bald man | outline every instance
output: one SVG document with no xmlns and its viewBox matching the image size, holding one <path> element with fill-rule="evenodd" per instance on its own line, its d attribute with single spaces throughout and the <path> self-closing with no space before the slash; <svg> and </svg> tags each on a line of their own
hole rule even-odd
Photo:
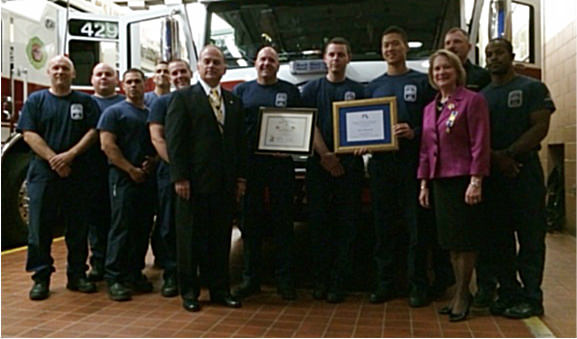
<svg viewBox="0 0 577 339">
<path fill-rule="evenodd" d="M 71 60 L 64 56 L 56 56 L 50 60 L 47 66 L 47 74 L 50 79 L 50 88 L 32 93 L 24 105 L 18 124 L 18 130 L 23 133 L 24 139 L 34 153 L 27 175 L 29 203 L 28 240 L 28 252 L 26 270 L 33 273 L 34 284 L 29 293 L 30 300 L 42 300 L 49 297 L 49 287 L 51 274 L 55 271 L 51 254 L 52 233 L 54 228 L 64 223 L 66 228 L 65 239 L 68 251 L 67 264 L 68 290 L 90 293 L 97 291 L 95 285 L 86 278 L 88 248 L 87 243 L 86 204 L 87 188 L 86 184 L 90 169 L 85 152 L 96 140 L 97 134 L 95 129 L 99 113 L 97 105 L 87 94 L 71 90 L 71 83 L 75 76 L 75 69 Z"/>
<path fill-rule="evenodd" d="M 108 165 L 106 157 L 100 148 L 100 143 L 98 139 L 97 141 L 88 151 L 90 155 L 90 160 L 94 162 L 91 172 L 92 176 L 88 183 L 93 186 L 89 191 L 88 216 L 87 220 L 89 224 L 88 234 L 91 254 L 90 261 L 91 270 L 89 271 L 87 276 L 90 281 L 99 281 L 103 280 L 104 274 L 104 263 L 106 255 L 107 238 L 110 227 L 110 205 L 108 185 Z M 126 98 L 115 91 L 118 85 L 117 72 L 112 66 L 104 63 L 99 63 L 94 67 L 92 72 L 91 81 L 94 91 L 93 98 L 99 106 L 101 112 L 113 104 L 123 101 Z"/>
<path fill-rule="evenodd" d="M 294 185 L 294 164 L 290 155 L 256 155 L 259 114 L 261 107 L 299 107 L 301 102 L 298 88 L 290 83 L 278 79 L 279 61 L 278 55 L 274 48 L 268 46 L 261 49 L 257 54 L 255 65 L 258 79 L 240 84 L 234 88 L 233 93 L 241 99 L 246 110 L 245 127 L 249 141 L 248 148 L 247 192 L 244 202 L 244 223 L 242 232 L 244 257 L 243 284 L 233 293 L 240 298 L 245 298 L 260 291 L 262 239 L 266 229 L 272 227 L 275 247 L 277 291 L 284 300 L 292 300 L 297 298 L 292 271 L 293 241 L 294 237 L 292 212 Z M 267 188 L 270 199 L 270 219 L 267 219 L 264 198 Z"/>
</svg>

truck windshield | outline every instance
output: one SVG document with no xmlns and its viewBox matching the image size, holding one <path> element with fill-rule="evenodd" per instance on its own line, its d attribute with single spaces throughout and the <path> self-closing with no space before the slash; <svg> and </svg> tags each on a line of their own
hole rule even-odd
<svg viewBox="0 0 577 339">
<path fill-rule="evenodd" d="M 266 44 L 273 45 L 279 52 L 281 63 L 295 59 L 321 58 L 323 45 L 334 36 L 345 37 L 352 44 L 353 60 L 381 60 L 380 45 L 381 35 L 385 28 L 391 25 L 398 25 L 407 31 L 410 43 L 409 59 L 416 59 L 426 57 L 442 43 L 443 33 L 452 26 L 460 26 L 459 0 L 342 0 L 322 1 L 318 0 L 296 1 L 221 1 L 208 3 L 207 41 L 219 46 L 224 52 L 229 67 L 244 67 L 253 64 L 257 49 Z"/>
</svg>

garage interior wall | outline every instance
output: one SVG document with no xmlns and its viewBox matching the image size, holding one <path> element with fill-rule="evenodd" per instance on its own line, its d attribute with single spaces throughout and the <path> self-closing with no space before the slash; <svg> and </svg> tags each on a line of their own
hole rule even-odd
<svg viewBox="0 0 577 339">
<path fill-rule="evenodd" d="M 577 2 L 573 0 L 557 0 L 553 1 L 542 1 L 543 17 L 543 80 L 550 90 L 557 108 L 551 119 L 551 126 L 547 137 L 542 144 L 541 159 L 547 176 L 557 164 L 562 164 L 564 172 L 565 202 L 565 213 L 566 217 L 564 230 L 574 235 L 576 231 L 576 108 L 577 104 L 576 91 L 576 69 L 577 61 L 576 57 L 577 43 L 576 35 Z"/>
</svg>

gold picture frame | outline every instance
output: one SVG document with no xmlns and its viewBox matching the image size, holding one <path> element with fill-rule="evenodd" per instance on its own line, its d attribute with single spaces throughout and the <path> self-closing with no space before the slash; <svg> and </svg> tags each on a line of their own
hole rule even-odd
<svg viewBox="0 0 577 339">
<path fill-rule="evenodd" d="M 396 97 L 387 97 L 333 102 L 333 119 L 334 153 L 352 153 L 357 149 L 364 148 L 370 151 L 393 151 L 398 150 L 398 141 L 393 132 L 393 126 L 397 121 L 397 106 Z"/>
</svg>

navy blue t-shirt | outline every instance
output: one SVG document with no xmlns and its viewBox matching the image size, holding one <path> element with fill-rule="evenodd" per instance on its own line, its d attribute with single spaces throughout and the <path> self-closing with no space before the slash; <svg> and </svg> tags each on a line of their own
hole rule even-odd
<svg viewBox="0 0 577 339">
<path fill-rule="evenodd" d="M 151 106 L 148 106 L 150 110 L 150 113 L 147 119 L 148 123 L 154 122 L 152 123 L 157 123 L 161 125 L 165 125 L 165 120 L 167 112 L 168 106 L 172 97 L 172 92 L 167 94 L 159 97 L 153 101 Z"/>
<path fill-rule="evenodd" d="M 52 94 L 47 90 L 41 90 L 31 94 L 25 103 L 18 122 L 18 131 L 31 131 L 40 135 L 51 149 L 58 154 L 68 150 L 78 143 L 89 130 L 96 127 L 100 111 L 96 103 L 89 95 L 82 92 L 74 91 L 65 96 L 57 96 Z M 50 168 L 49 162 L 35 155 L 31 161 L 28 173 L 28 181 L 33 182 L 43 182 L 60 179 L 59 175 Z M 72 164 L 72 178 L 85 175 L 89 169 L 86 153 L 77 157 Z"/>
<path fill-rule="evenodd" d="M 318 108 L 318 114 L 317 125 L 326 144 L 330 151 L 334 151 L 333 120 L 333 112 L 332 103 L 336 101 L 355 100 L 364 98 L 364 88 L 361 84 L 347 78 L 344 82 L 332 83 L 324 77 L 309 82 L 304 87 L 302 91 L 302 102 L 305 107 Z"/>
<path fill-rule="evenodd" d="M 110 106 L 117 103 L 125 100 L 125 96 L 118 94 L 115 95 L 110 97 L 104 98 L 93 95 L 92 97 L 97 103 L 99 107 L 101 112 L 105 112 L 103 111 Z"/>
<path fill-rule="evenodd" d="M 144 103 L 149 109 L 153 104 L 159 97 L 154 91 L 149 91 L 144 94 Z"/>
<path fill-rule="evenodd" d="M 489 72 L 485 69 L 479 66 L 472 64 L 468 59 L 464 65 L 464 68 L 466 72 L 466 88 L 473 91 L 478 92 L 488 85 L 492 81 Z"/>
<path fill-rule="evenodd" d="M 107 131 L 115 134 L 117 144 L 125 158 L 134 166 L 140 167 L 146 156 L 155 154 L 151 141 L 147 123 L 147 119 L 149 112 L 148 108 L 141 109 L 136 107 L 127 101 L 124 101 L 111 106 L 104 111 L 98 123 L 98 129 L 101 131 Z"/>
<path fill-rule="evenodd" d="M 506 149 L 531 127 L 530 120 L 530 114 L 541 109 L 546 109 L 553 113 L 556 109 L 546 85 L 539 81 L 525 76 L 517 75 L 510 81 L 503 85 L 498 85 L 490 84 L 481 91 L 485 98 L 489 107 L 491 126 L 491 148 L 497 150 Z"/>
<path fill-rule="evenodd" d="M 399 75 L 389 75 L 386 73 L 372 80 L 367 86 L 365 94 L 369 98 L 377 98 L 395 96 L 397 103 L 397 119 L 398 123 L 408 123 L 415 132 L 415 138 L 411 140 L 403 139 L 399 139 L 400 151 L 403 152 L 405 148 L 409 147 L 409 150 L 418 151 L 422 126 L 422 120 L 423 110 L 426 105 L 433 100 L 435 93 L 434 89 L 429 85 L 428 78 L 426 74 L 412 70 L 407 71 L 409 72 Z"/>
<path fill-rule="evenodd" d="M 250 155 L 256 150 L 258 139 L 258 124 L 260 107 L 299 107 L 301 104 L 300 93 L 297 87 L 290 83 L 283 80 L 278 80 L 274 85 L 261 85 L 255 80 L 236 85 L 232 93 L 237 96 L 242 100 L 245 111 L 245 126 L 249 150 Z"/>
<path fill-rule="evenodd" d="M 95 144 L 86 152 L 90 154 L 89 158 L 91 162 L 91 168 L 93 168 L 92 174 L 98 177 L 107 178 L 108 174 L 107 157 L 101 149 L 100 139 L 99 138 Z M 108 107 L 117 103 L 125 100 L 125 96 L 118 94 L 110 97 L 104 98 L 93 95 L 91 96 L 96 102 L 100 109 L 99 118 L 102 112 Z M 99 184 L 101 183 L 95 180 L 95 184 Z"/>
<path fill-rule="evenodd" d="M 174 92 L 161 96 L 152 103 L 147 121 L 149 123 L 157 123 L 164 126 L 168 107 L 169 104 Z M 166 184 L 170 183 L 170 177 L 169 164 L 162 159 L 161 158 L 157 168 L 157 178 L 159 181 L 159 183 Z"/>
</svg>

